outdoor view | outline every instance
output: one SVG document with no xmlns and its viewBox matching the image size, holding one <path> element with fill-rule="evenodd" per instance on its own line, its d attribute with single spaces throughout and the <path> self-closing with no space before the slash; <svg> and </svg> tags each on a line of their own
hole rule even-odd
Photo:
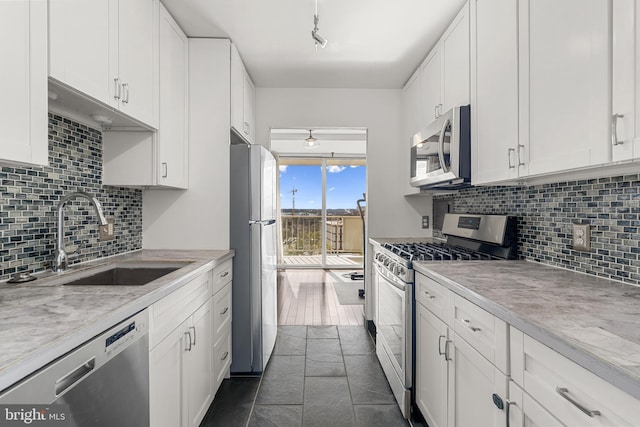
<svg viewBox="0 0 640 427">
<path fill-rule="evenodd" d="M 322 160 L 307 160 L 302 164 L 281 159 L 280 170 L 280 200 L 282 227 L 282 251 L 284 264 L 320 264 L 322 260 L 323 233 L 326 233 L 326 263 L 332 265 L 361 265 L 363 250 L 363 226 L 357 205 L 357 200 L 362 199 L 366 189 L 366 167 L 363 160 L 328 160 L 323 164 Z M 326 219 L 323 230 L 322 215 L 323 185 L 323 170 L 326 175 Z"/>
</svg>

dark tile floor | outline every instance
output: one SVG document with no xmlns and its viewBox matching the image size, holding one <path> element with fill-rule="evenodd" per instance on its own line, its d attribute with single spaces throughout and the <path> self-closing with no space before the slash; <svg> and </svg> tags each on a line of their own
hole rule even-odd
<svg viewBox="0 0 640 427">
<path fill-rule="evenodd" d="M 403 418 L 375 354 L 375 347 L 367 331 L 361 326 L 280 326 L 274 352 L 262 378 L 243 378 L 235 377 L 224 381 L 201 426 L 299 427 L 328 426 L 335 427 L 374 426 L 389 427 L 410 425 Z"/>
</svg>

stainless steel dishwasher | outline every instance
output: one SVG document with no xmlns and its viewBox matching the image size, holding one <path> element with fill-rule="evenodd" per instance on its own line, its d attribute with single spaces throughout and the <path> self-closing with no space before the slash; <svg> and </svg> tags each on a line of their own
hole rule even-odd
<svg viewBox="0 0 640 427">
<path fill-rule="evenodd" d="M 44 405 L 68 404 L 67 425 L 77 427 L 94 426 L 149 427 L 149 370 L 148 311 L 143 310 L 51 363 L 0 395 L 0 404 Z"/>
</svg>

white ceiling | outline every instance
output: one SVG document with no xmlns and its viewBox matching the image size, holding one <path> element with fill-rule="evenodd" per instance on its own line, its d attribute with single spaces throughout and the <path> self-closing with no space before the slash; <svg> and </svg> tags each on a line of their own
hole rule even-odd
<svg viewBox="0 0 640 427">
<path fill-rule="evenodd" d="M 320 156 L 330 155 L 331 156 L 356 156 L 365 157 L 366 153 L 367 133 L 366 129 L 356 129 L 338 128 L 334 129 L 318 128 L 311 129 L 313 137 L 317 138 L 318 146 L 311 148 L 305 145 L 305 140 L 309 135 L 309 129 L 271 129 L 271 135 L 270 150 L 281 155 Z"/>
<path fill-rule="evenodd" d="M 311 35 L 315 5 L 315 0 L 161 0 L 189 37 L 216 37 L 229 38 L 236 44 L 249 73 L 258 87 L 401 88 L 463 5 L 464 0 L 318 0 L 319 33 L 328 40 L 327 48 L 316 50 Z"/>
</svg>

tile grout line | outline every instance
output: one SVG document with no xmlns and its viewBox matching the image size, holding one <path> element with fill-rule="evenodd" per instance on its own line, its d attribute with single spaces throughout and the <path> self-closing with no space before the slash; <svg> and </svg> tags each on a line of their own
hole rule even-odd
<svg viewBox="0 0 640 427">
<path fill-rule="evenodd" d="M 349 391 L 349 396 L 351 404 L 351 409 L 353 417 L 353 425 L 357 427 L 357 422 L 353 400 L 353 394 L 352 396 L 351 386 L 346 366 L 342 345 L 342 341 L 340 331 L 338 327 L 336 326 L 339 342 L 342 359 L 345 371 L 345 378 L 347 382 L 347 386 Z"/>
<path fill-rule="evenodd" d="M 256 392 L 252 401 L 251 407 L 249 413 L 245 427 L 249 427 L 250 422 L 254 411 L 255 404 L 264 376 L 264 372 L 260 375 L 260 379 L 257 389 L 256 387 Z"/>
</svg>

